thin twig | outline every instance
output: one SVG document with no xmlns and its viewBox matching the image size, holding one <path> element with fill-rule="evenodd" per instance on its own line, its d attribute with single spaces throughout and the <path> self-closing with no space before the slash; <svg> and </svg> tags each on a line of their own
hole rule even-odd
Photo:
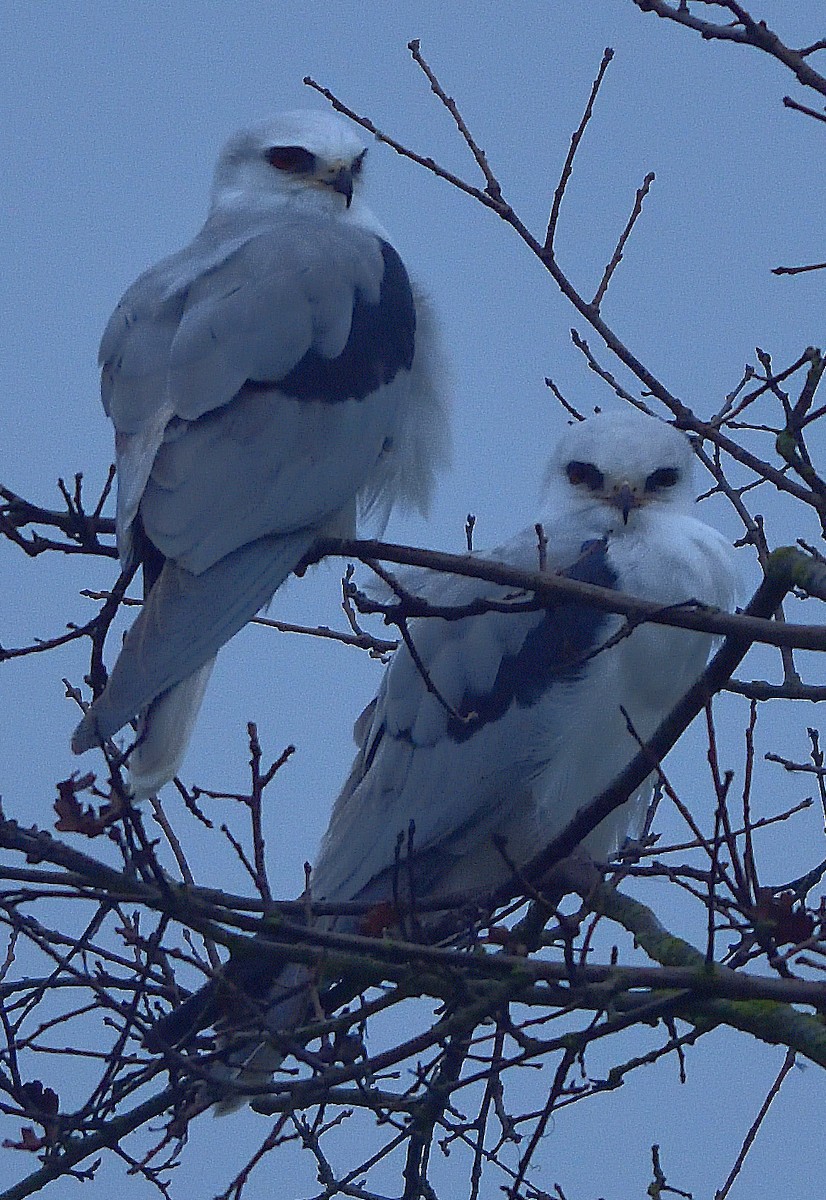
<svg viewBox="0 0 826 1200">
<path fill-rule="evenodd" d="M 649 172 L 645 177 L 643 183 L 636 193 L 634 205 L 628 221 L 619 239 L 614 252 L 605 269 L 603 276 L 591 302 L 594 309 L 599 310 L 614 272 L 621 262 L 625 246 L 636 222 L 641 214 L 643 203 L 655 178 L 655 173 Z"/>
<path fill-rule="evenodd" d="M 794 1050 L 787 1050 L 783 1064 L 770 1088 L 758 1113 L 744 1140 L 733 1167 L 722 1188 L 715 1192 L 715 1200 L 725 1200 L 729 1193 L 741 1169 L 772 1103 L 778 1094 L 785 1079 L 795 1064 L 796 1056 Z"/>
<path fill-rule="evenodd" d="M 562 200 L 571 175 L 574 161 L 578 147 L 593 113 L 593 108 L 605 74 L 614 54 L 612 48 L 605 48 L 597 74 L 592 85 L 588 101 L 579 125 L 572 135 L 569 148 L 557 186 L 555 190 L 543 245 L 543 252 L 549 255 L 553 254 L 555 236 Z"/>
<path fill-rule="evenodd" d="M 486 180 L 485 192 L 495 201 L 503 202 L 500 184 L 490 167 L 485 154 L 471 134 L 453 99 L 447 95 L 430 67 L 421 54 L 419 39 L 413 39 L 408 44 L 408 48 L 414 60 L 426 76 L 433 92 L 447 109 L 453 118 L 461 135 L 474 157 Z"/>
</svg>

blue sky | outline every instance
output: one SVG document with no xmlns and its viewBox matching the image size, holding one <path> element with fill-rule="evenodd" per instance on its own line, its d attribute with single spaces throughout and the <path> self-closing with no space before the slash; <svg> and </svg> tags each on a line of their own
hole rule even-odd
<svg viewBox="0 0 826 1200">
<path fill-rule="evenodd" d="M 616 52 L 566 197 L 559 232 L 559 261 L 587 291 L 594 288 L 647 171 L 657 176 L 603 312 L 638 357 L 702 416 L 714 412 L 760 344 L 782 364 L 823 339 L 823 275 L 774 278 L 771 266 L 823 259 L 823 128 L 780 105 L 793 78 L 754 50 L 712 43 L 638 12 L 629 0 L 420 3 L 192 3 L 46 2 L 6 7 L 0 21 L 2 267 L 0 385 L 6 416 L 0 447 L 0 479 L 45 506 L 58 503 L 55 480 L 83 470 L 93 495 L 112 458 L 110 431 L 99 404 L 96 357 L 99 334 L 122 291 L 141 270 L 190 239 L 204 216 L 214 158 L 226 135 L 281 108 L 324 105 L 301 81 L 310 74 L 388 132 L 476 183 L 475 165 L 405 48 L 414 36 L 485 149 L 509 200 L 532 229 L 544 228 L 553 187 L 605 46 Z M 430 522 L 397 516 L 388 532 L 395 539 L 460 551 L 466 513 L 477 514 L 477 545 L 493 545 L 540 515 L 539 486 L 549 445 L 564 422 L 542 381 L 548 373 L 583 411 L 611 398 L 569 342 L 572 323 L 599 347 L 537 262 L 495 216 L 382 146 L 370 150 L 370 202 L 437 307 L 453 373 L 454 467 L 441 483 Z M 351 724 L 378 684 L 380 667 L 353 651 L 249 627 L 222 653 L 184 771 L 187 781 L 236 790 L 246 778 L 245 721 L 255 719 L 269 755 L 293 741 L 299 749 L 273 791 L 268 821 L 272 878 L 280 895 L 295 894 L 351 759 Z M 673 1064 L 656 1069 L 615 1097 L 576 1107 L 557 1119 L 546 1141 L 540 1186 L 560 1182 L 570 1200 L 639 1194 L 650 1178 L 648 1146 L 658 1140 L 675 1184 L 706 1196 L 720 1185 L 779 1062 L 779 1052 L 714 1035 L 697 1051 L 689 1085 L 679 1088 Z M 55 782 L 76 768 L 67 744 L 77 714 L 63 696 L 61 676 L 82 680 L 84 656 L 75 649 L 3 668 L 0 791 L 11 816 L 48 826 Z M 13 646 L 92 615 L 78 589 L 112 583 L 113 565 L 46 557 L 31 563 L 0 545 L 2 641 Z M 793 1072 L 739 1184 L 742 1195 L 789 1193 L 792 1178 L 806 1179 L 806 1147 L 819 1136 L 825 1086 L 812 1069 Z M 195 1132 L 177 1186 L 179 1196 L 208 1195 L 265 1131 L 264 1123 L 245 1114 Z M 279 592 L 271 616 L 337 624 L 338 567 L 332 563 Z M 753 10 L 798 45 L 823 35 L 816 6 L 754 0 Z M 244 1195 L 313 1194 L 309 1165 L 272 1159 Z M 697 737 L 678 753 L 675 771 L 689 793 L 705 789 Z M 778 715 L 765 747 L 803 756 L 797 725 Z M 774 544 L 803 533 L 780 506 L 765 513 Z M 237 889 L 244 883 L 228 856 L 201 877 Z M 776 775 L 767 777 L 766 808 L 798 794 Z M 121 1172 L 116 1167 L 83 1193 L 106 1196 Z M 731 516 L 712 504 L 706 516 L 736 537 Z M 24 1167 L 2 1151 L 0 1179 Z M 606 1155 L 595 1160 L 581 1151 L 605 1137 Z M 50 1191 L 61 1200 L 78 1190 L 69 1180 Z"/>
</svg>

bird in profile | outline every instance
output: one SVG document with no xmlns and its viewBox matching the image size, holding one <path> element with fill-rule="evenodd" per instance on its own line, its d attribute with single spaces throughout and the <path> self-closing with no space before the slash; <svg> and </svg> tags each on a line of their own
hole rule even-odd
<svg viewBox="0 0 826 1200">
<path fill-rule="evenodd" d="M 394 653 L 376 697 L 355 724 L 358 754 L 337 800 L 311 878 L 312 900 L 336 903 L 355 900 L 377 905 L 397 899 L 409 875 L 419 903 L 450 896 L 484 897 L 511 877 L 569 824 L 574 815 L 613 781 L 639 750 L 637 738 L 648 739 L 702 672 L 713 641 L 706 633 L 648 623 L 619 638 L 622 618 L 567 598 L 532 611 L 490 611 L 453 620 L 430 616 L 409 622 L 415 656 L 404 644 Z M 630 409 L 592 417 L 567 429 L 555 448 L 547 474 L 545 570 L 669 606 L 693 601 L 725 610 L 733 605 L 739 582 L 730 544 L 694 514 L 693 449 L 684 434 L 660 420 Z M 257 998 L 257 1033 L 238 1043 L 228 1034 L 230 1078 L 242 1086 L 262 1086 L 283 1057 L 276 1038 L 262 1040 L 261 1029 L 288 1030 L 301 1023 L 307 1010 L 307 966 L 286 966 L 274 981 L 265 960 L 250 961 L 242 969 L 231 961 L 225 980 Z M 435 605 L 461 607 L 486 598 L 502 607 L 521 599 L 510 589 L 467 577 L 411 572 L 403 584 Z M 639 829 L 653 785 L 650 779 L 582 843 L 590 856 L 603 860 Z M 159 1039 L 171 1045 L 196 1023 L 209 1024 L 222 1017 L 215 980 L 160 1022 Z M 533 526 L 485 557 L 528 570 L 538 570 L 537 533 Z M 359 920 L 344 917 L 318 922 L 322 927 L 353 932 Z M 414 829 L 408 869 L 400 870 L 398 845 Z"/>
<path fill-rule="evenodd" d="M 152 794 L 178 772 L 218 650 L 264 606 L 322 536 L 353 536 L 358 518 L 372 518 L 380 529 L 396 501 L 425 511 L 436 473 L 447 461 L 443 363 L 429 303 L 412 286 L 400 256 L 360 196 L 366 149 L 343 120 L 324 112 L 298 110 L 234 135 L 218 157 L 208 218 L 190 245 L 148 270 L 128 289 L 108 323 L 100 347 L 102 403 L 115 428 L 118 548 L 122 564 L 143 566 L 145 600 L 102 693 L 73 733 L 72 749 L 82 754 L 139 716 L 138 739 L 130 757 L 130 784 L 136 799 Z"/>
</svg>

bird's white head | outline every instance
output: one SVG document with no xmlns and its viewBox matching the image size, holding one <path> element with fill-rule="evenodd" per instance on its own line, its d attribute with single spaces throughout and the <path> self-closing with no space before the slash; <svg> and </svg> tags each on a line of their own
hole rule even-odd
<svg viewBox="0 0 826 1200">
<path fill-rule="evenodd" d="M 557 443 L 545 476 L 552 504 L 592 517 L 598 525 L 605 525 L 604 531 L 634 529 L 646 515 L 666 507 L 687 510 L 693 503 L 693 451 L 686 436 L 663 421 L 631 409 L 597 415 L 568 428 Z"/>
<path fill-rule="evenodd" d="M 212 210 L 234 207 L 264 209 L 293 202 L 334 212 L 348 210 L 360 184 L 366 149 L 349 124 L 334 114 L 313 110 L 297 110 L 283 113 L 267 122 L 238 132 L 225 144 L 217 162 L 212 191 Z"/>
</svg>

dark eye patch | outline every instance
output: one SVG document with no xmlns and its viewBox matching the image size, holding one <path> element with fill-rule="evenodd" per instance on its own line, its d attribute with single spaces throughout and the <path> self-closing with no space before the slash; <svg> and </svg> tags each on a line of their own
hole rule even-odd
<svg viewBox="0 0 826 1200">
<path fill-rule="evenodd" d="M 265 157 L 269 164 L 278 170 L 298 174 L 308 174 L 314 170 L 316 161 L 315 155 L 302 146 L 275 146 L 268 148 L 265 152 Z"/>
<path fill-rule="evenodd" d="M 604 475 L 591 463 L 572 460 L 565 467 L 567 476 L 571 484 L 578 486 L 583 484 L 591 490 L 596 491 L 602 488 L 604 484 Z"/>
<path fill-rule="evenodd" d="M 675 486 L 679 479 L 679 472 L 677 468 L 671 467 L 664 467 L 656 470 L 647 477 L 645 483 L 645 491 L 649 493 L 662 488 L 670 488 Z"/>
</svg>

